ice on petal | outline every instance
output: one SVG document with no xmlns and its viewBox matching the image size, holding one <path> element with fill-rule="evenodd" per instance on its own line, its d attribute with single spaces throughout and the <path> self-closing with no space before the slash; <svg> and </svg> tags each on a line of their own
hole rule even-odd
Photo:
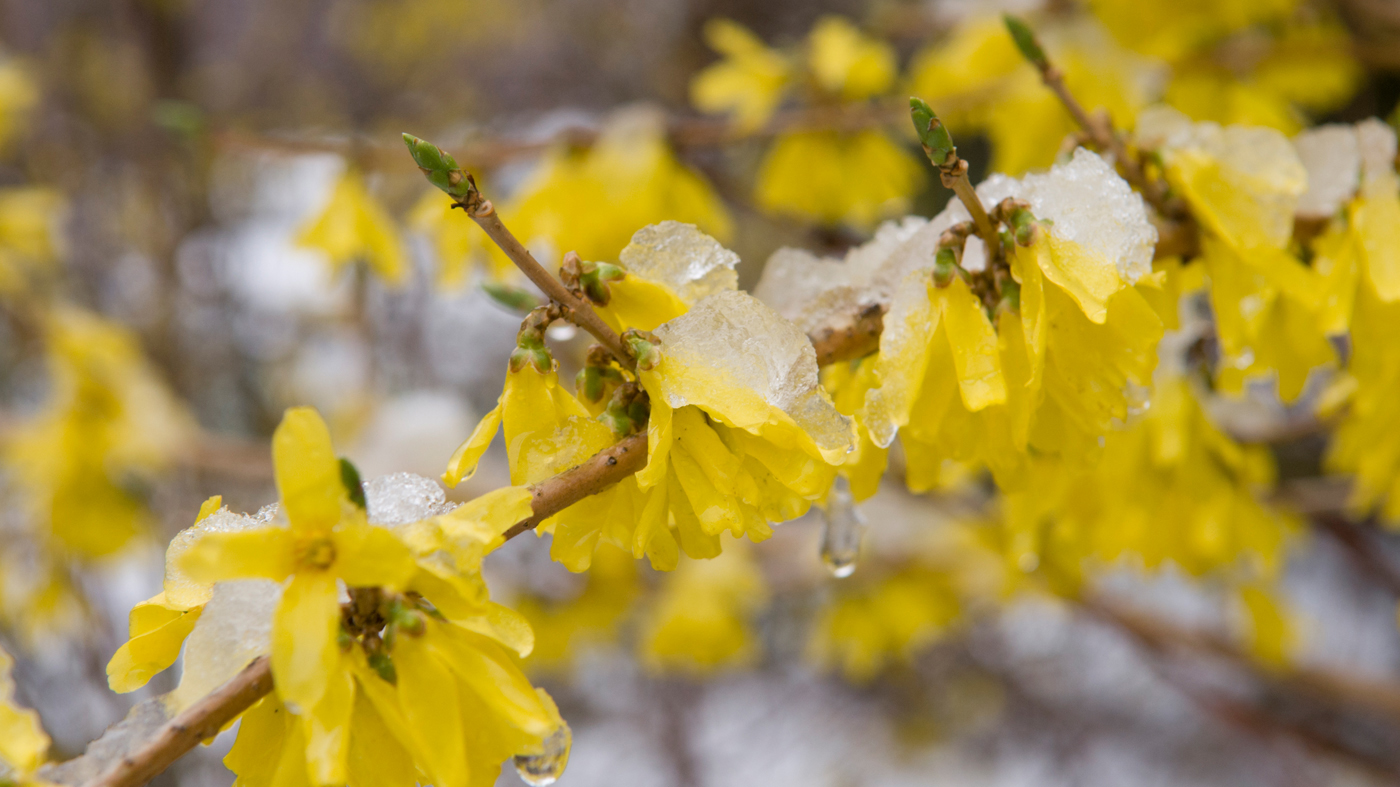
<svg viewBox="0 0 1400 787">
<path fill-rule="evenodd" d="M 364 484 L 364 488 L 370 521 L 374 524 L 390 527 L 416 522 L 446 513 L 455 507 L 447 503 L 444 491 L 437 481 L 410 473 L 401 472 L 378 477 Z"/>
<path fill-rule="evenodd" d="M 164 587 L 167 603 L 188 607 L 204 603 L 208 595 L 208 587 L 192 580 L 179 569 L 179 557 L 206 533 L 239 531 L 268 526 L 273 522 L 281 507 L 275 503 L 264 507 L 253 516 L 232 512 L 225 506 L 194 525 L 181 531 L 171 540 L 166 553 Z"/>
<path fill-rule="evenodd" d="M 922 217 L 911 216 L 881 224 L 871 240 L 848 251 L 844 258 L 820 258 L 808 251 L 791 248 L 781 248 L 768 259 L 753 295 L 810 335 L 827 328 L 844 326 L 874 304 L 884 308 L 893 296 L 895 286 L 910 269 L 931 266 L 938 235 L 951 224 L 951 220 L 930 222 Z"/>
<path fill-rule="evenodd" d="M 1364 184 L 1369 187 L 1372 182 L 1388 184 L 1394 183 L 1395 176 L 1395 162 L 1397 154 L 1397 138 L 1395 129 L 1388 124 L 1376 118 L 1369 118 L 1355 125 L 1356 129 Z"/>
<path fill-rule="evenodd" d="M 123 719 L 110 727 L 97 739 L 89 743 L 84 754 L 64 762 L 47 764 L 38 770 L 37 777 L 49 783 L 76 786 L 90 783 L 126 757 L 143 747 L 173 715 L 159 697 L 136 704 Z"/>
<path fill-rule="evenodd" d="M 1077 148 L 1069 162 L 1055 165 L 1047 173 L 1033 173 L 1019 179 L 1000 174 L 993 174 L 975 189 L 979 197 L 989 210 L 1005 198 L 1013 197 L 1028 201 L 1036 218 L 1051 220 L 1050 231 L 1058 237 L 1075 242 L 1112 262 L 1120 277 L 1131 284 L 1149 273 L 1158 236 L 1142 198 L 1103 158 L 1084 148 Z M 964 267 L 977 266 L 984 255 L 975 246 L 964 251 Z M 970 216 L 960 202 L 953 201 L 947 210 L 959 221 L 970 220 Z"/>
<path fill-rule="evenodd" d="M 179 712 L 234 677 L 255 658 L 269 653 L 273 615 L 282 593 L 282 584 L 268 580 L 251 579 L 222 582 L 215 585 L 212 596 L 185 643 L 181 681 L 177 689 L 166 696 L 167 707 L 172 714 Z"/>
<path fill-rule="evenodd" d="M 718 241 L 701 231 L 694 225 L 669 220 L 639 229 L 619 255 L 623 267 L 646 278 L 666 284 L 685 300 L 692 302 L 708 294 L 737 288 L 737 274 L 734 270 L 739 261 L 738 255 L 722 246 Z"/>
<path fill-rule="evenodd" d="M 1298 216 L 1310 219 L 1324 219 L 1335 215 L 1354 194 L 1360 183 L 1361 156 L 1356 128 L 1343 124 L 1328 124 L 1304 131 L 1293 138 L 1293 145 L 1307 172 L 1307 189 L 1300 198 L 1296 211 Z"/>
<path fill-rule="evenodd" d="M 766 402 L 791 416 L 823 449 L 846 448 L 853 443 L 852 421 L 838 412 L 819 382 L 815 350 L 806 334 L 794 324 L 746 292 L 732 290 L 715 293 L 696 302 L 687 313 L 659 327 L 655 333 L 661 341 L 663 354 L 685 366 L 719 370 L 735 385 L 757 392 Z M 675 409 L 690 403 L 679 395 L 668 394 L 668 404 Z"/>
</svg>

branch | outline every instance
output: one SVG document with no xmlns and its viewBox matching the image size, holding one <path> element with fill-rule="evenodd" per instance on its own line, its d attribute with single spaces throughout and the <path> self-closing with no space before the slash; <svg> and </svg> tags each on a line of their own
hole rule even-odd
<svg viewBox="0 0 1400 787">
<path fill-rule="evenodd" d="M 83 787 L 138 787 L 154 778 L 180 757 L 203 741 L 211 738 L 264 696 L 272 691 L 273 685 L 269 657 L 263 656 L 254 660 L 235 677 L 164 724 L 144 746 L 125 756 L 104 773 L 87 783 Z"/>
<path fill-rule="evenodd" d="M 943 185 L 953 191 L 972 217 L 979 235 L 986 246 L 989 264 L 1001 258 L 1000 240 L 995 227 L 968 178 L 968 163 L 959 157 L 946 128 L 926 102 L 916 97 L 910 97 L 909 102 L 911 118 L 924 151 L 931 163 L 939 169 Z"/>
</svg>

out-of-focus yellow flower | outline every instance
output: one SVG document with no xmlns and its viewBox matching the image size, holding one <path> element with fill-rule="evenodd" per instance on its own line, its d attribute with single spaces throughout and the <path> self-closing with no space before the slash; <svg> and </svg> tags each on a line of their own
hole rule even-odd
<svg viewBox="0 0 1400 787">
<path fill-rule="evenodd" d="M 761 163 L 754 191 L 759 205 L 766 210 L 826 224 L 846 224 L 866 230 L 883 218 L 907 212 L 911 199 L 926 183 L 925 166 L 883 131 L 869 130 L 860 132 L 818 131 L 793 132 L 778 137 Z"/>
<path fill-rule="evenodd" d="M 947 41 L 935 44 L 914 58 L 910 75 L 912 92 L 926 99 L 955 130 L 984 131 L 993 141 L 992 169 L 1012 175 L 1052 164 L 1067 135 L 1080 130 L 1054 94 L 1043 85 L 1038 72 L 1020 56 L 1000 20 L 975 17 L 960 25 Z M 1125 50 L 1090 20 L 1080 19 L 1067 26 L 1046 26 L 1040 37 L 1050 58 L 1061 71 L 1071 93 L 1091 112 L 1103 108 L 1119 128 L 1130 123 L 1139 110 L 1157 97 L 1162 77 L 1162 65 Z M 949 111 L 945 113 L 939 98 L 949 99 Z"/>
<path fill-rule="evenodd" d="M 1395 437 L 1400 434 L 1400 398 L 1394 394 L 1400 387 L 1400 350 L 1395 342 L 1389 340 L 1400 321 L 1400 301 L 1383 302 L 1371 287 L 1358 287 L 1351 322 L 1351 333 L 1358 338 L 1353 345 L 1346 379 L 1350 394 L 1345 413 L 1334 434 L 1326 459 L 1328 471 L 1355 475 L 1349 504 L 1360 517 L 1377 510 L 1393 529 L 1400 521 L 1400 448 Z"/>
<path fill-rule="evenodd" d="M 1248 643 L 1251 654 L 1266 667 L 1277 669 L 1287 667 L 1291 660 L 1291 653 L 1297 641 L 1296 626 L 1289 615 L 1287 606 L 1275 589 L 1256 583 L 1241 587 L 1238 591 L 1238 598 L 1248 622 Z"/>
<path fill-rule="evenodd" d="M 547 258 L 574 249 L 586 260 L 614 260 L 638 227 L 670 219 L 697 225 L 723 241 L 732 234 L 732 221 L 722 201 L 701 175 L 678 160 L 665 142 L 661 115 L 647 108 L 620 111 L 605 127 L 592 147 L 584 151 L 560 147 L 548 152 L 521 188 L 498 210 L 521 241 L 531 246 L 548 245 Z M 495 264 L 492 269 L 503 269 L 509 262 Z"/>
<path fill-rule="evenodd" d="M 14 683 L 10 673 L 14 663 L 8 653 L 0 648 L 0 772 L 4 772 L 7 781 L 14 781 L 22 785 L 30 782 L 30 776 L 45 760 L 50 742 L 49 738 L 42 728 L 38 715 L 34 711 L 17 706 L 14 697 Z"/>
<path fill-rule="evenodd" d="M 891 88 L 897 73 L 894 49 L 889 44 L 865 35 L 848 20 L 837 16 L 825 16 L 819 20 L 809 34 L 807 55 L 808 67 L 821 90 L 847 100 L 859 100 L 881 95 Z"/>
<path fill-rule="evenodd" d="M 45 331 L 52 393 L 44 411 L 6 436 L 3 456 L 27 486 L 37 515 L 60 546 L 88 557 L 107 555 L 121 548 L 144 527 L 147 515 L 139 496 L 131 491 L 132 482 L 165 466 L 195 430 L 192 419 L 146 364 L 135 338 L 122 327 L 66 305 L 55 310 L 48 318 Z"/>
<path fill-rule="evenodd" d="M 438 263 L 437 285 L 445 290 L 459 288 L 466 282 L 475 266 L 485 266 L 485 274 L 495 282 L 516 277 L 516 269 L 504 255 L 492 255 L 482 242 L 484 238 L 471 219 L 461 211 L 454 209 L 454 203 L 436 189 L 432 189 L 419 200 L 410 212 L 408 219 L 410 226 L 427 235 L 432 240 Z"/>
<path fill-rule="evenodd" d="M 0 62 L 0 149 L 7 147 L 20 132 L 30 109 L 39 101 L 40 93 L 29 74 L 14 61 Z"/>
<path fill-rule="evenodd" d="M 362 261 L 389 285 L 401 284 L 407 272 L 408 264 L 397 226 L 389 214 L 370 192 L 361 174 L 352 169 L 344 174 L 337 183 L 324 210 L 299 232 L 298 244 L 324 251 L 335 271 L 357 261 Z"/>
<path fill-rule="evenodd" d="M 24 291 L 28 272 L 49 269 L 57 257 L 55 230 L 64 205 L 64 199 L 54 190 L 38 187 L 21 187 L 0 190 L 0 295 L 13 295 Z"/>
<path fill-rule="evenodd" d="M 701 674 L 751 664 L 760 653 L 751 629 L 753 617 L 767 601 L 767 588 L 749 547 L 741 542 L 730 541 L 719 556 L 706 560 L 687 560 L 666 577 L 650 608 L 643 614 L 640 647 L 642 659 L 652 670 Z"/>
<path fill-rule="evenodd" d="M 769 48 L 749 30 L 729 19 L 712 19 L 704 26 L 704 35 L 708 45 L 722 56 L 721 60 L 705 68 L 693 79 L 690 87 L 692 103 L 702 111 L 713 113 L 730 112 L 740 130 L 751 131 L 761 126 L 773 115 L 793 77 L 793 65 L 781 54 Z"/>
<path fill-rule="evenodd" d="M 962 603 L 946 572 L 920 565 L 912 565 L 862 587 L 852 589 L 842 586 L 817 621 L 809 646 L 810 655 L 820 665 L 838 668 L 851 681 L 867 682 L 891 664 L 909 663 L 917 651 L 935 641 L 962 617 Z"/>
<path fill-rule="evenodd" d="M 1124 45 L 1145 54 L 1169 60 L 1175 60 L 1210 46 L 1230 34 L 1258 24 L 1283 22 L 1291 16 L 1299 0 L 1186 0 L 1182 3 L 1163 0 L 1091 0 L 1090 9 Z"/>
<path fill-rule="evenodd" d="M 640 592 L 637 564 L 630 553 L 605 542 L 599 545 L 592 558 L 583 589 L 577 597 L 562 601 L 554 601 L 528 596 L 517 600 L 514 605 L 529 622 L 535 633 L 535 647 L 526 663 L 531 672 L 562 669 L 583 649 L 612 642 Z"/>
</svg>

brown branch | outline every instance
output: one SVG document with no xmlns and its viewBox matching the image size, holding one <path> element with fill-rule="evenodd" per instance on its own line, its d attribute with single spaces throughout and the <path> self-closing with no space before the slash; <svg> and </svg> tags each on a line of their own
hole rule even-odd
<svg viewBox="0 0 1400 787">
<path fill-rule="evenodd" d="M 508 540 L 536 527 L 543 520 L 585 498 L 598 493 L 642 469 L 646 463 L 648 443 L 646 433 L 640 433 L 626 438 L 594 455 L 579 465 L 532 486 L 532 516 L 515 524 L 504 533 L 504 538 Z"/>
<path fill-rule="evenodd" d="M 548 272 L 504 225 L 489 199 L 458 203 L 525 275 L 551 299 L 560 305 L 565 319 L 583 329 L 599 340 L 625 368 L 635 370 L 635 362 L 619 335 L 600 318 L 590 305 L 571 292 L 556 278 Z"/>
<path fill-rule="evenodd" d="M 954 153 L 949 162 L 940 166 L 941 179 L 944 186 L 950 188 L 967 209 L 977 228 L 977 233 L 986 245 L 988 269 L 1001 257 L 1000 238 L 987 212 L 968 177 L 968 164 Z"/>
<path fill-rule="evenodd" d="M 144 746 L 125 756 L 104 773 L 87 783 L 83 787 L 138 787 L 154 778 L 180 757 L 204 740 L 208 740 L 273 689 L 269 657 L 263 656 L 254 660 L 235 677 L 164 724 Z"/>
<path fill-rule="evenodd" d="M 882 330 L 885 307 L 872 305 L 846 326 L 826 328 L 811 337 L 819 367 L 862 358 L 877 351 Z"/>
</svg>

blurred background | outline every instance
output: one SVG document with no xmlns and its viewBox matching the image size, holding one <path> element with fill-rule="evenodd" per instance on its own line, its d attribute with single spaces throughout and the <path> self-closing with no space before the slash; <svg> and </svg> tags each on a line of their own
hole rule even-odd
<svg viewBox="0 0 1400 787">
<path fill-rule="evenodd" d="M 526 287 L 480 232 L 424 183 L 399 141 L 405 130 L 439 143 L 472 170 L 506 221 L 551 269 L 565 250 L 612 262 L 637 228 L 669 218 L 696 224 L 740 254 L 740 286 L 754 286 L 770 253 L 787 245 L 833 255 L 869 238 L 882 220 L 936 213 L 948 199 L 907 131 L 906 96 L 923 95 L 950 123 L 974 176 L 1048 167 L 1075 126 L 1006 40 L 997 15 L 1007 9 L 1033 20 L 1080 99 L 1130 129 L 1139 109 L 1163 100 L 1198 120 L 1275 126 L 1290 136 L 1316 123 L 1393 119 L 1400 88 L 1400 5 L 1386 0 L 1016 0 L 735 2 L 731 0 L 3 0 L 0 18 L 0 642 L 15 658 L 20 701 L 39 710 L 60 759 L 75 755 L 135 701 L 173 688 L 173 669 L 133 696 L 108 691 L 104 665 L 125 637 L 128 609 L 160 590 L 164 546 L 212 494 L 250 513 L 274 499 L 267 439 L 286 406 L 314 404 L 366 478 L 404 471 L 432 478 L 497 397 L 521 315 L 503 302 Z M 620 553 L 600 552 L 590 573 L 575 576 L 548 558 L 548 538 L 517 538 L 486 562 L 494 595 L 531 617 L 539 644 L 526 669 L 559 700 L 576 738 L 564 785 L 851 785 L 1364 784 L 1400 781 L 1400 641 L 1395 621 L 1400 539 L 1335 516 L 1346 489 L 1318 475 L 1324 439 L 1302 405 L 1286 408 L 1266 394 L 1208 404 L 1217 427 L 1279 464 L 1277 544 L 1193 567 L 1125 558 L 1098 568 L 1098 603 L 1073 603 L 1017 588 L 1016 571 L 975 524 L 988 514 L 989 482 L 955 477 L 930 496 L 904 492 L 898 455 L 880 493 L 859 508 L 869 527 L 854 575 L 837 580 L 820 560 L 821 512 L 781 526 L 773 539 L 662 575 Z M 226 735 L 158 778 L 159 785 L 227 786 Z M 509 482 L 500 444 L 474 479 L 449 494 L 462 500 Z M 577 371 L 587 342 L 555 329 L 564 374 Z"/>
</svg>

